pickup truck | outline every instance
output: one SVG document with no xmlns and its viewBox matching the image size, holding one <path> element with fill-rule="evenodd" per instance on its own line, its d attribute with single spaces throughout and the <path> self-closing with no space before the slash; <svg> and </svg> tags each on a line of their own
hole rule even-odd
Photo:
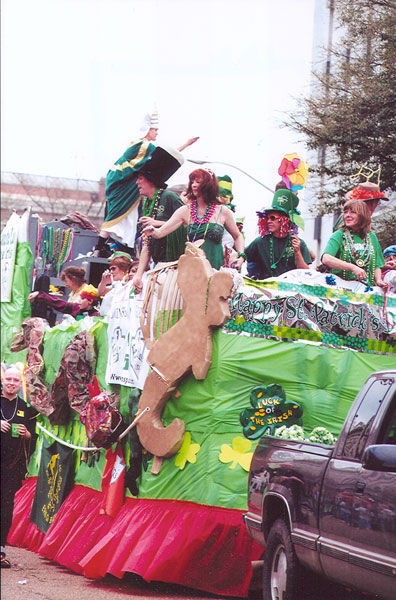
<svg viewBox="0 0 396 600">
<path fill-rule="evenodd" d="M 342 584 L 387 600 L 396 600 L 396 369 L 372 373 L 356 397 L 334 446 L 286 440 L 267 435 L 262 436 L 256 448 L 251 464 L 248 483 L 248 511 L 243 517 L 250 536 L 265 546 L 263 566 L 263 600 L 290 600 L 304 596 L 304 582 L 321 577 L 307 578 L 307 570 Z"/>
</svg>

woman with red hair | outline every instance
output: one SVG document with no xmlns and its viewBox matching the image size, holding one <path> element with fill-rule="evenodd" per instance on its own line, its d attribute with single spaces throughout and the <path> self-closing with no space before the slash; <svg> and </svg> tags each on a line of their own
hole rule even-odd
<svg viewBox="0 0 396 600">
<path fill-rule="evenodd" d="M 187 204 L 175 211 L 171 218 L 160 227 L 146 226 L 143 231 L 146 236 L 158 239 L 166 236 L 177 229 L 181 225 L 185 225 L 188 240 L 192 242 L 203 240 L 201 247 L 213 268 L 218 269 L 223 265 L 224 258 L 222 240 L 225 228 L 232 236 L 239 256 L 234 266 L 238 268 L 242 265 L 244 258 L 244 239 L 236 224 L 232 212 L 224 205 L 218 204 L 219 186 L 215 175 L 210 169 L 195 169 L 189 176 L 189 181 L 186 193 Z"/>
<path fill-rule="evenodd" d="M 248 263 L 248 275 L 260 279 L 277 277 L 293 269 L 308 269 L 312 260 L 308 249 L 304 241 L 298 237 L 298 223 L 303 223 L 298 209 L 299 199 L 294 193 L 287 189 L 279 188 L 274 194 L 270 208 L 264 208 L 257 212 L 259 219 L 258 223 L 260 236 L 252 241 L 245 250 Z M 252 263 L 254 267 L 254 272 L 252 272 Z"/>
</svg>

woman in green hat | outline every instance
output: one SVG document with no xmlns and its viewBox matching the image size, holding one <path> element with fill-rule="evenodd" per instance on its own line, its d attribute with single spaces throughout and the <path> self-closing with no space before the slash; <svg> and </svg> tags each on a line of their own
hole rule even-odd
<svg viewBox="0 0 396 600">
<path fill-rule="evenodd" d="M 260 236 L 251 242 L 245 250 L 246 260 L 256 265 L 258 279 L 272 278 L 294 269 L 308 269 L 312 260 L 308 248 L 303 240 L 297 236 L 298 226 L 302 221 L 297 208 L 299 200 L 296 194 L 286 189 L 278 189 L 274 195 L 271 208 L 257 211 L 259 218 L 258 224 Z"/>
</svg>

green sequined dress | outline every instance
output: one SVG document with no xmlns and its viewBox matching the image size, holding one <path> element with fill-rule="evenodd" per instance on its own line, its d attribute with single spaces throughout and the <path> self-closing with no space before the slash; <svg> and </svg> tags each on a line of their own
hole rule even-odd
<svg viewBox="0 0 396 600">
<path fill-rule="evenodd" d="M 208 260 L 214 269 L 219 269 L 223 264 L 224 260 L 224 256 L 222 240 L 224 232 L 224 227 L 218 223 L 210 223 L 198 224 L 192 223 L 186 228 L 188 240 L 191 242 L 201 239 L 205 240 L 201 247 L 204 251 Z"/>
</svg>

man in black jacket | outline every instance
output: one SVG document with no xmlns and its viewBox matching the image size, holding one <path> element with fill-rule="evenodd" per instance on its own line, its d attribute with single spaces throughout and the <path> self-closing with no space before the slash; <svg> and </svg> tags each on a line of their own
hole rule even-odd
<svg viewBox="0 0 396 600">
<path fill-rule="evenodd" d="M 27 470 L 27 463 L 35 442 L 35 418 L 38 413 L 20 398 L 19 393 L 22 381 L 19 369 L 14 366 L 6 370 L 2 379 L 1 410 L 1 547 L 0 552 L 1 568 L 7 568 L 11 566 L 5 555 L 5 546 L 12 521 L 15 495 L 17 491 L 21 486 Z"/>
</svg>

